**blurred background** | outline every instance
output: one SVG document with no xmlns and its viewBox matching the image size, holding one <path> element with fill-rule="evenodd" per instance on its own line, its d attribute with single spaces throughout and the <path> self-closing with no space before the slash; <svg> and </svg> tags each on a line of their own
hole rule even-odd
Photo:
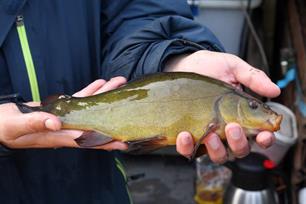
<svg viewBox="0 0 306 204">
<path fill-rule="evenodd" d="M 252 143 L 252 154 L 245 158 L 236 160 L 223 165 L 217 165 L 210 162 L 209 158 L 204 156 L 194 161 L 189 161 L 176 153 L 175 148 L 167 148 L 151 154 L 139 156 L 123 155 L 128 178 L 128 183 L 132 198 L 135 204 L 164 204 L 187 204 L 256 203 L 306 203 L 305 179 L 306 167 L 305 159 L 306 117 L 306 54 L 305 50 L 306 22 L 306 2 L 302 0 L 187 0 L 196 21 L 212 30 L 223 44 L 227 52 L 238 55 L 252 65 L 261 69 L 283 90 L 281 96 L 272 101 L 262 98 L 260 99 L 268 102 L 272 108 L 283 114 L 285 118 L 280 131 L 276 133 L 277 140 L 273 146 L 264 151 Z"/>
</svg>

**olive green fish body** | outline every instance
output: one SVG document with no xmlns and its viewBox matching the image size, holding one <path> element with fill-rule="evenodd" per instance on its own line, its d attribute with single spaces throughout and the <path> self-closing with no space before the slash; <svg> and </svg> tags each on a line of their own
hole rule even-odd
<svg viewBox="0 0 306 204">
<path fill-rule="evenodd" d="M 49 112 L 58 115 L 63 123 L 63 128 L 93 131 L 112 139 L 126 142 L 147 140 L 158 137 L 164 138 L 159 144 L 166 145 L 174 145 L 179 132 L 184 131 L 189 131 L 197 142 L 204 135 L 207 129 L 210 124 L 216 124 L 218 128 L 215 130 L 223 140 L 225 138 L 224 131 L 225 124 L 232 122 L 238 122 L 248 133 L 253 134 L 261 130 L 266 130 L 273 131 L 278 130 L 281 117 L 271 110 L 261 102 L 223 82 L 200 75 L 192 73 L 187 73 L 179 72 L 177 73 L 157 73 L 129 83 L 121 88 L 93 96 L 83 98 L 65 97 L 59 99 L 48 105 L 42 107 L 43 111 Z M 91 143 L 91 146 L 101 145 Z"/>
</svg>

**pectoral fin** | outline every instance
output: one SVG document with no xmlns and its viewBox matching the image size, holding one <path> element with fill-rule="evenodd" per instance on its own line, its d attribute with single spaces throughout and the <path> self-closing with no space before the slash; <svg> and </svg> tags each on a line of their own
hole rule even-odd
<svg viewBox="0 0 306 204">
<path fill-rule="evenodd" d="M 211 133 L 215 131 L 216 131 L 216 130 L 219 126 L 215 123 L 213 122 L 211 123 L 207 126 L 205 131 L 203 135 L 201 137 L 197 142 L 195 145 L 193 152 L 190 158 L 190 160 L 193 160 L 196 156 L 197 154 L 198 156 L 197 152 L 199 148 L 199 147 L 202 143 L 205 137 L 209 135 Z"/>
<path fill-rule="evenodd" d="M 165 136 L 152 136 L 154 137 L 147 138 L 140 140 L 136 140 L 127 142 L 128 146 L 128 148 L 127 152 L 133 154 L 141 154 L 148 153 L 161 148 L 167 146 L 167 140 Z"/>
<path fill-rule="evenodd" d="M 75 139 L 75 140 L 80 147 L 85 147 L 83 148 L 90 147 L 94 147 L 106 144 L 114 140 L 112 138 L 97 132 L 93 131 L 85 131 L 81 136 Z"/>
<path fill-rule="evenodd" d="M 189 158 L 191 159 L 199 157 L 205 154 L 207 154 L 207 150 L 204 144 L 200 144 L 196 151 L 195 150 L 195 154 L 194 152 L 192 153 L 196 155 L 193 155 Z M 192 157 L 194 158 L 191 158 Z"/>
</svg>

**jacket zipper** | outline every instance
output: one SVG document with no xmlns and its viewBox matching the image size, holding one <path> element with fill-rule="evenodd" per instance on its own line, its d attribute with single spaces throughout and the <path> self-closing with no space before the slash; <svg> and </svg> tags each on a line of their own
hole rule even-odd
<svg viewBox="0 0 306 204">
<path fill-rule="evenodd" d="M 24 18 L 21 14 L 16 17 L 16 21 L 17 31 L 22 50 L 24 60 L 27 71 L 33 101 L 40 102 L 40 95 L 39 90 L 36 73 L 34 64 L 29 46 L 28 40 L 24 23 Z"/>
</svg>

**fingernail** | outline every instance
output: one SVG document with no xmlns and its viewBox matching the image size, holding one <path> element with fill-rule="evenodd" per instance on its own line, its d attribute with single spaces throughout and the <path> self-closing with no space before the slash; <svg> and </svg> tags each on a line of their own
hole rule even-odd
<svg viewBox="0 0 306 204">
<path fill-rule="evenodd" d="M 192 140 L 190 136 L 186 136 L 182 138 L 182 144 L 185 146 L 190 145 L 192 142 Z"/>
<path fill-rule="evenodd" d="M 229 130 L 230 137 L 235 140 L 240 140 L 242 138 L 241 129 L 239 128 L 233 128 Z"/>
<path fill-rule="evenodd" d="M 237 158 L 242 158 L 246 156 L 250 153 L 251 146 L 248 144 L 241 149 L 240 150 L 240 151 L 233 152 L 233 155 Z"/>
<path fill-rule="evenodd" d="M 216 150 L 220 147 L 220 143 L 217 137 L 218 136 L 211 136 L 213 137 L 209 138 L 208 143 L 211 148 L 211 149 Z"/>
<path fill-rule="evenodd" d="M 45 122 L 45 127 L 50 130 L 54 130 L 55 128 L 55 124 L 54 123 L 51 119 L 47 119 Z"/>
</svg>

